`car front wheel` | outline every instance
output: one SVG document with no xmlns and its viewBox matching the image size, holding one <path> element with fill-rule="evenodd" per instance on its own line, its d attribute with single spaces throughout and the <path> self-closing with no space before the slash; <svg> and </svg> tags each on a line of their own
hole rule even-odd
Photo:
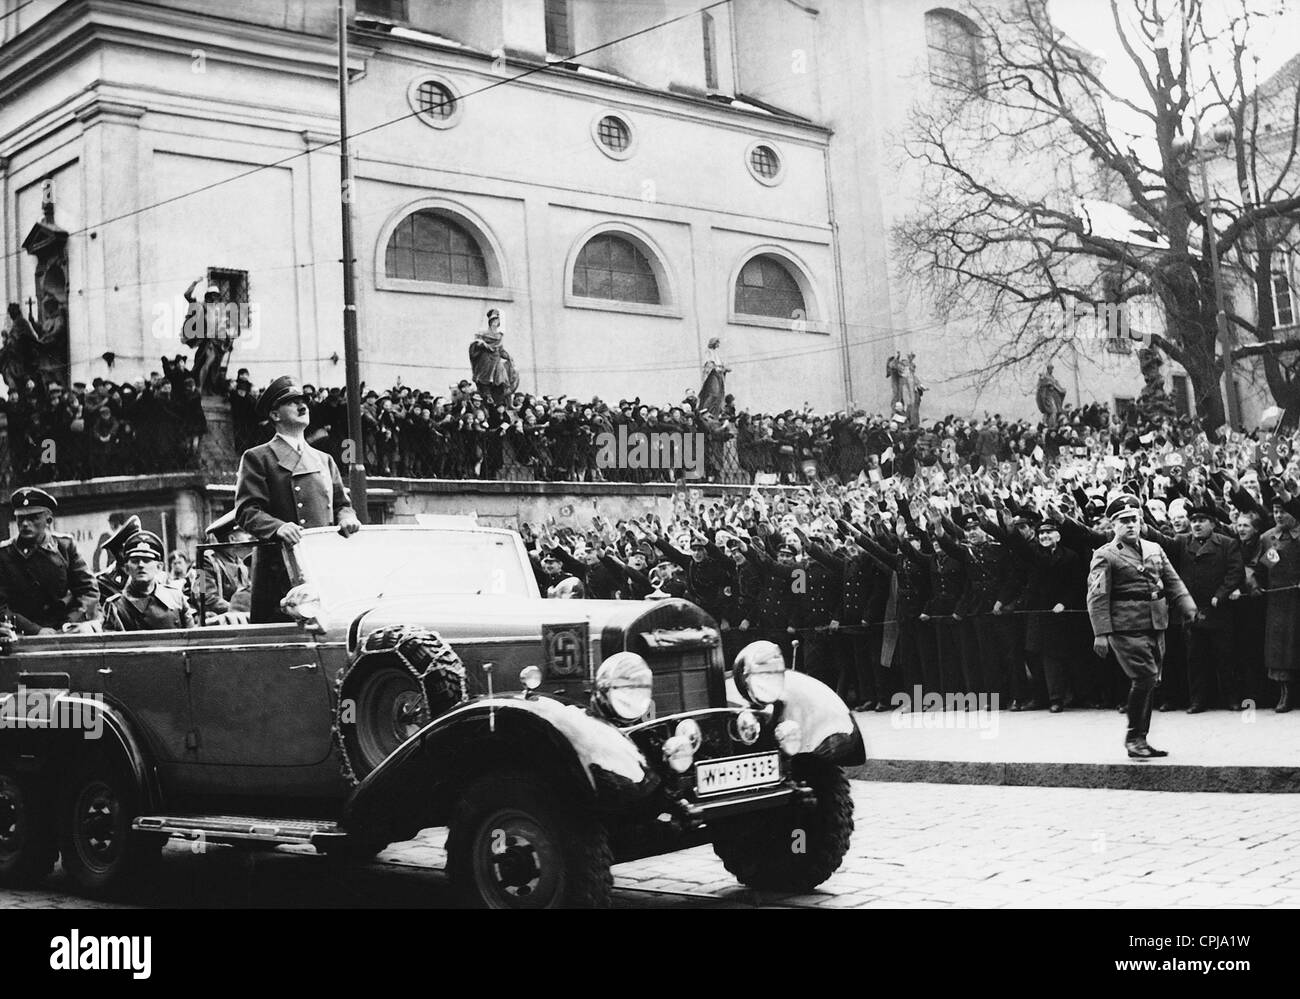
<svg viewBox="0 0 1300 999">
<path fill-rule="evenodd" d="M 463 796 L 451 824 L 447 846 L 449 874 L 461 902 L 475 908 L 606 908 L 610 906 L 612 856 L 604 827 L 591 812 L 559 795 L 552 786 L 533 774 L 489 775 L 471 786 Z"/>
<path fill-rule="evenodd" d="M 753 813 L 718 825 L 714 833 L 713 849 L 728 871 L 741 883 L 758 888 L 791 892 L 809 891 L 822 883 L 840 867 L 848 848 L 853 828 L 853 804 L 849 783 L 839 767 L 813 756 L 795 758 L 792 776 L 813 788 L 818 803 L 812 808 L 790 808 L 777 813 Z"/>
<path fill-rule="evenodd" d="M 57 849 L 52 825 L 44 799 L 36 792 L 29 779 L 6 768 L 0 770 L 0 887 L 16 888 L 34 886 L 49 874 L 57 858 Z"/>
<path fill-rule="evenodd" d="M 59 844 L 65 871 L 79 893 L 94 897 L 118 894 L 134 882 L 158 860 L 167 837 L 140 833 L 130 828 L 136 813 L 136 790 L 126 776 L 106 760 L 92 759 L 75 768 L 68 783 L 59 818 Z"/>
</svg>

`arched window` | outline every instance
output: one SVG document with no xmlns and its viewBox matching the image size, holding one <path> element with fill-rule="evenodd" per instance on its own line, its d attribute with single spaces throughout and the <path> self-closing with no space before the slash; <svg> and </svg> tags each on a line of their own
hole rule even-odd
<svg viewBox="0 0 1300 999">
<path fill-rule="evenodd" d="M 801 289 L 785 263 L 771 255 L 761 254 L 751 259 L 743 266 L 737 279 L 735 294 L 735 313 L 739 315 L 761 316 L 785 319 L 802 319 L 807 317 L 806 303 Z"/>
<path fill-rule="evenodd" d="M 936 9 L 926 13 L 925 18 L 930 78 L 933 84 L 964 90 L 977 90 L 982 84 L 981 52 L 978 33 L 973 23 L 961 15 L 949 10 Z"/>
<path fill-rule="evenodd" d="M 489 285 L 488 270 L 482 249 L 468 230 L 447 216 L 431 210 L 418 210 L 405 217 L 394 229 L 387 243 L 385 258 L 385 272 L 388 278 L 482 287 Z"/>
<path fill-rule="evenodd" d="M 632 241 L 616 233 L 601 233 L 589 240 L 579 253 L 573 271 L 572 294 L 577 297 L 655 305 L 661 304 L 660 288 L 653 267 L 645 255 Z"/>
</svg>

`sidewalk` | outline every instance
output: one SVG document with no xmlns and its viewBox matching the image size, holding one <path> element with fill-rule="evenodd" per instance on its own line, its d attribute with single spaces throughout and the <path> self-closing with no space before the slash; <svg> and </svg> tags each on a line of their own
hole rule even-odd
<svg viewBox="0 0 1300 999">
<path fill-rule="evenodd" d="M 850 771 L 850 776 L 862 780 L 1152 790 L 1240 792 L 1300 792 L 1300 711 L 1277 716 L 1270 708 L 1243 712 L 1211 711 L 1192 716 L 1180 711 L 1154 713 L 1149 740 L 1171 755 L 1161 760 L 1129 761 L 1123 747 L 1125 718 L 1116 711 L 1093 710 L 1010 712 L 888 712 L 855 714 L 867 747 L 868 763 Z"/>
</svg>

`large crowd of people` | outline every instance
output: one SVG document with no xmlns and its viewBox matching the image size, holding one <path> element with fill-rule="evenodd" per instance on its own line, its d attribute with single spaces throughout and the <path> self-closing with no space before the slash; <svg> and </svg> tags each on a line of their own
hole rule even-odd
<svg viewBox="0 0 1300 999">
<path fill-rule="evenodd" d="M 89 384 L 78 382 L 66 385 L 52 379 L 28 378 L 23 384 L 10 387 L 3 407 L 7 420 L 8 470 L 14 482 L 35 483 L 196 468 L 199 442 L 207 430 L 200 394 L 183 358 L 163 359 L 161 368 L 146 379 L 117 383 L 97 377 Z"/>
<path fill-rule="evenodd" d="M 1162 546 L 1193 597 L 1198 611 L 1185 628 L 1171 622 L 1160 695 L 1162 709 L 1240 709 L 1251 704 L 1289 711 L 1300 665 L 1300 434 L 1224 437 L 1213 443 L 1199 432 L 1183 438 L 1176 425 L 1117 435 L 1094 427 L 1041 463 L 1023 447 L 1008 461 L 990 444 L 953 465 L 920 463 L 771 496 L 759 489 L 713 501 L 680 493 L 671 519 L 649 516 L 612 523 L 598 517 L 590 527 L 523 524 L 542 591 L 553 597 L 631 598 L 687 596 L 719 620 L 727 658 L 756 637 L 776 642 L 801 668 L 814 672 L 862 710 L 961 702 L 1021 709 L 1123 706 L 1130 685 L 1111 656 L 1104 667 L 1095 657 L 1085 598 L 1092 552 L 1111 540 L 1106 504 L 1119 493 L 1133 494 L 1143 506 L 1143 537 Z"/>
</svg>

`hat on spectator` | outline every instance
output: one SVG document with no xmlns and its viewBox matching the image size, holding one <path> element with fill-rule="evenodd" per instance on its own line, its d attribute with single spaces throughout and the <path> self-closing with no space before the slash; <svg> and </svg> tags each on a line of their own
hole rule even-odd
<svg viewBox="0 0 1300 999">
<path fill-rule="evenodd" d="M 964 529 L 969 529 L 975 527 L 980 527 L 982 524 L 981 516 L 976 512 L 973 511 L 969 512 L 964 512 L 961 516 L 958 525 Z"/>
<path fill-rule="evenodd" d="M 126 541 L 142 530 L 141 522 L 138 516 L 132 515 L 102 546 L 115 561 L 123 561 L 122 551 Z"/>
<path fill-rule="evenodd" d="M 155 534 L 146 530 L 140 530 L 128 538 L 124 546 L 123 555 L 124 559 L 141 556 L 161 561 L 165 553 L 163 544 L 160 538 Z"/>
<path fill-rule="evenodd" d="M 694 548 L 699 547 L 703 548 L 709 546 L 708 538 L 700 532 L 696 531 L 692 531 L 690 537 L 690 547 Z"/>
<path fill-rule="evenodd" d="M 1128 511 L 1133 511 L 1140 516 L 1142 507 L 1139 498 L 1130 494 L 1122 494 L 1113 498 L 1106 508 L 1106 516 L 1112 518 Z"/>
<path fill-rule="evenodd" d="M 10 503 L 14 517 L 22 514 L 43 512 L 52 515 L 57 511 L 58 505 L 53 496 L 41 489 L 34 487 L 24 487 L 12 492 L 10 499 Z"/>
<path fill-rule="evenodd" d="M 1061 529 L 1061 522 L 1051 517 L 1045 517 L 1036 525 L 1036 533 L 1040 534 L 1046 531 L 1054 531 L 1059 533 Z"/>
<path fill-rule="evenodd" d="M 260 418 L 264 420 L 269 419 L 271 412 L 285 403 L 295 398 L 304 398 L 303 390 L 292 376 L 284 375 L 275 379 L 260 396 L 257 403 L 257 412 Z"/>
<path fill-rule="evenodd" d="M 787 534 L 782 536 L 782 542 L 778 550 L 781 553 L 788 552 L 793 555 L 799 554 L 800 550 L 800 544 L 796 536 Z"/>
<path fill-rule="evenodd" d="M 1206 504 L 1195 504 L 1187 507 L 1186 513 L 1189 520 L 1200 518 L 1209 520 L 1216 523 L 1219 519 L 1218 512 L 1212 507 Z"/>
</svg>

